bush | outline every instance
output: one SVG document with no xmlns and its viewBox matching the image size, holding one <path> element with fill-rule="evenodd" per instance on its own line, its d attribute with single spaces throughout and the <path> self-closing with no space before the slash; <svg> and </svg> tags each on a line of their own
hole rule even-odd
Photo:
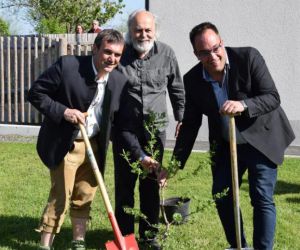
<svg viewBox="0 0 300 250">
<path fill-rule="evenodd" d="M 7 22 L 0 18 L 0 35 L 2 36 L 6 36 L 10 35 L 9 28 L 9 24 Z"/>
</svg>

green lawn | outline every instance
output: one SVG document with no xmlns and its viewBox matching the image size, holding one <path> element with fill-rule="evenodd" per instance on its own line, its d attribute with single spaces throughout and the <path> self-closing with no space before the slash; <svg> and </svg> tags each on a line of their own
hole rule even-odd
<svg viewBox="0 0 300 250">
<path fill-rule="evenodd" d="M 0 192 L 0 249 L 36 249 L 39 243 L 39 234 L 34 231 L 46 201 L 49 189 L 49 176 L 48 171 L 40 161 L 36 153 L 34 144 L 10 143 L 0 143 L 0 181 L 1 185 Z M 211 175 L 207 160 L 207 154 L 199 153 L 193 153 L 190 158 L 184 171 L 180 171 L 177 176 L 169 181 L 167 191 L 167 196 L 187 196 L 191 198 L 190 210 L 191 214 L 188 223 L 177 226 L 172 226 L 165 248 L 173 250 L 182 249 L 188 250 L 193 249 L 224 249 L 227 245 L 216 211 L 213 205 L 205 207 L 206 202 L 210 199 L 211 185 Z M 279 172 L 275 198 L 277 209 L 277 225 L 275 243 L 275 249 L 281 250 L 286 249 L 300 249 L 300 158 L 288 158 L 280 168 Z M 104 242 L 113 239 L 113 234 L 99 193 L 94 201 L 90 226 L 86 241 L 88 249 L 103 249 Z M 250 243 L 252 235 L 252 213 L 248 193 L 248 187 L 245 175 L 240 194 L 246 234 Z M 55 239 L 55 249 L 67 249 L 71 240 L 71 230 L 69 217 L 67 216 L 61 232 Z M 113 172 L 112 155 L 109 151 L 107 169 L 105 177 L 107 188 L 113 202 Z M 169 159 L 171 153 L 167 151 L 165 159 Z M 205 163 L 199 168 L 199 162 Z"/>
</svg>

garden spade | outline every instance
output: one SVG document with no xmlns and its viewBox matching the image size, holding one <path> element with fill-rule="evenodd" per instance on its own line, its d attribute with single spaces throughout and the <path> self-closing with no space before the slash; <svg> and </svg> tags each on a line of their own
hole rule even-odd
<svg viewBox="0 0 300 250">
<path fill-rule="evenodd" d="M 235 125 L 235 121 L 234 116 L 229 116 L 229 131 L 230 145 L 231 167 L 232 182 L 233 200 L 234 213 L 234 217 L 237 245 L 237 249 L 240 250 L 241 248 L 241 232 L 240 228 L 241 224 L 240 220 L 239 199 L 239 191 L 238 174 L 237 155 L 236 138 Z"/>
<path fill-rule="evenodd" d="M 84 126 L 79 122 L 79 127 L 83 138 L 85 143 L 87 154 L 91 163 L 92 168 L 96 178 L 106 209 L 114 233 L 115 241 L 108 241 L 105 245 L 107 250 L 139 250 L 134 234 L 131 234 L 127 236 L 122 235 L 116 219 L 109 199 L 104 182 L 102 175 L 99 170 L 91 145 L 89 140 Z"/>
<path fill-rule="evenodd" d="M 241 243 L 241 228 L 240 211 L 239 192 L 238 171 L 237 156 L 236 137 L 235 124 L 235 120 L 234 115 L 230 115 L 229 118 L 229 133 L 230 145 L 231 167 L 232 183 L 233 197 L 234 217 L 235 227 L 235 231 L 237 243 L 237 248 L 235 249 L 242 250 L 240 249 L 246 250 L 250 250 L 253 248 L 242 248 Z M 229 250 L 233 250 L 233 248 L 229 248 L 231 249 L 226 249 Z"/>
</svg>

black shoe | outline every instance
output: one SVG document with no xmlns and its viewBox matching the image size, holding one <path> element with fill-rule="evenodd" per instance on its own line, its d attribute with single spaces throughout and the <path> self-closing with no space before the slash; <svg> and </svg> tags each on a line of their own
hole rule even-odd
<svg viewBox="0 0 300 250">
<path fill-rule="evenodd" d="M 246 250 L 255 250 L 247 245 L 241 247 L 243 248 L 241 249 Z M 238 248 L 231 246 L 225 249 L 226 250 L 234 250 Z"/>
<path fill-rule="evenodd" d="M 156 239 L 150 239 L 146 240 L 141 240 L 140 243 L 140 250 L 161 250 L 163 249 L 160 245 Z"/>
<path fill-rule="evenodd" d="M 84 250 L 86 249 L 85 244 L 86 243 L 82 240 L 73 240 L 71 244 L 72 244 L 72 250 Z"/>
</svg>

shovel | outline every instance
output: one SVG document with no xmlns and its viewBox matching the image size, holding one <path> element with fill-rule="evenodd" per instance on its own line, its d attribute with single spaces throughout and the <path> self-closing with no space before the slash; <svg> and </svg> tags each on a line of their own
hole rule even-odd
<svg viewBox="0 0 300 250">
<path fill-rule="evenodd" d="M 241 228 L 240 211 L 239 206 L 240 208 L 239 193 L 238 171 L 237 157 L 236 136 L 234 115 L 230 115 L 229 118 L 229 133 L 230 145 L 231 167 L 232 183 L 233 197 L 234 217 L 235 227 L 235 231 L 237 243 L 237 248 L 235 249 L 242 250 L 240 249 L 246 250 L 250 250 L 254 248 L 242 248 L 241 243 Z M 226 249 L 229 250 L 233 250 L 233 248 L 229 248 L 231 249 Z"/>
<path fill-rule="evenodd" d="M 139 250 L 138 245 L 133 233 L 127 236 L 122 236 L 121 232 L 116 219 L 109 199 L 108 194 L 105 187 L 103 178 L 100 172 L 89 140 L 84 126 L 79 122 L 79 127 L 81 131 L 82 136 L 84 140 L 88 156 L 99 187 L 101 192 L 101 193 L 108 215 L 114 233 L 115 241 L 108 241 L 105 245 L 107 250 Z"/>
<path fill-rule="evenodd" d="M 237 250 L 241 250 L 241 232 L 240 228 L 241 224 L 240 219 L 240 212 L 239 208 L 240 204 L 239 199 L 239 191 L 238 174 L 237 155 L 236 138 L 235 125 L 235 121 L 234 116 L 229 116 L 229 131 L 230 145 L 231 167 L 232 183 L 233 197 L 234 217 L 237 245 Z"/>
</svg>

